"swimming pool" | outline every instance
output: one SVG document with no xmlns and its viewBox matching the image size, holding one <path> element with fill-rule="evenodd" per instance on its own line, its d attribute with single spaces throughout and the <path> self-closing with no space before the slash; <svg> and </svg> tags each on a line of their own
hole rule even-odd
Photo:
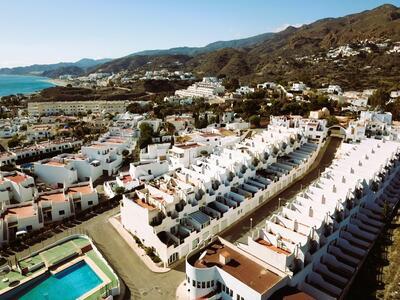
<svg viewBox="0 0 400 300">
<path fill-rule="evenodd" d="M 41 281 L 32 288 L 18 298 L 22 300 L 44 299 L 49 300 L 58 299 L 73 300 L 78 298 L 102 283 L 102 281 L 98 276 L 86 262 L 82 261 L 54 275 L 47 276 L 43 281 Z"/>
</svg>

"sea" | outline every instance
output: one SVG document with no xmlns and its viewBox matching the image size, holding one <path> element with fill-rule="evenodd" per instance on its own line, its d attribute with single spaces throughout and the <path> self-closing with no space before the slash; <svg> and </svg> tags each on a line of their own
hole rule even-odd
<svg viewBox="0 0 400 300">
<path fill-rule="evenodd" d="M 55 84 L 48 82 L 49 78 L 36 76 L 30 76 L 8 75 L 0 75 L 0 97 L 9 95 L 14 94 L 28 94 L 39 91 L 43 89 L 55 86 Z"/>
</svg>

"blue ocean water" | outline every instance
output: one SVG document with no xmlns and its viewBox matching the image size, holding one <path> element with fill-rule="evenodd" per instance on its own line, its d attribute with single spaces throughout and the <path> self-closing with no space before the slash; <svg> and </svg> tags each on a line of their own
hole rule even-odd
<svg viewBox="0 0 400 300">
<path fill-rule="evenodd" d="M 23 94 L 27 94 L 42 90 L 43 89 L 54 86 L 54 84 L 47 81 L 45 81 L 49 78 L 34 76 L 29 76 L 7 75 L 0 75 L 0 96 L 3 96 L 20 93 Z"/>
<path fill-rule="evenodd" d="M 86 262 L 80 262 L 54 275 L 52 275 L 45 279 L 19 298 L 21 300 L 56 300 L 60 299 L 65 300 L 73 300 L 78 298 L 84 294 L 102 283 L 102 281 Z"/>
</svg>

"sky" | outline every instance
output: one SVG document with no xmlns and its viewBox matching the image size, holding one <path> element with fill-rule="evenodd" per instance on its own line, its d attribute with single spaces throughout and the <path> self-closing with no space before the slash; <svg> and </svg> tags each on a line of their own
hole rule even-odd
<svg viewBox="0 0 400 300">
<path fill-rule="evenodd" d="M 181 46 L 203 46 L 213 41 L 237 39 L 267 32 L 276 32 L 290 25 L 300 26 L 325 17 L 337 17 L 370 9 L 388 2 L 400 7 L 400 0 L 391 1 L 365 0 L 196 0 L 18 0 L 0 0 L 0 67 L 10 67 L 26 65 L 76 61 L 82 58 L 115 58 L 124 56 L 137 51 L 152 49 L 163 49 Z"/>
</svg>

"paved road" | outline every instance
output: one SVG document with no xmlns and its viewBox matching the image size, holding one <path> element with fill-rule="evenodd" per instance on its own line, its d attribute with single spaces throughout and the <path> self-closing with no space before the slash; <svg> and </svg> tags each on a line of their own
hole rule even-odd
<svg viewBox="0 0 400 300">
<path fill-rule="evenodd" d="M 264 226 L 265 219 L 269 217 L 273 211 L 277 209 L 279 204 L 279 198 L 281 198 L 281 205 L 283 205 L 286 201 L 294 196 L 303 188 L 309 185 L 313 181 L 318 178 L 320 173 L 328 166 L 330 165 L 335 155 L 337 149 L 341 143 L 341 139 L 334 137 L 328 139 L 325 147 L 325 151 L 320 153 L 315 162 L 313 168 L 308 173 L 285 190 L 260 207 L 254 212 L 222 233 L 221 236 L 225 239 L 231 242 L 236 242 L 238 241 L 243 242 L 247 241 L 246 237 L 250 230 L 250 218 L 252 218 L 252 224 L 253 228 L 258 227 L 258 228 Z"/>
<path fill-rule="evenodd" d="M 153 273 L 143 264 L 140 258 L 136 255 L 108 222 L 108 218 L 118 213 L 119 209 L 118 207 L 94 217 L 72 228 L 57 234 L 41 243 L 35 245 L 29 249 L 18 253 L 18 257 L 29 254 L 29 251 L 33 251 L 41 248 L 61 238 L 74 233 L 86 233 L 92 238 L 97 246 L 128 288 L 125 299 L 175 299 L 175 294 L 177 286 L 183 281 L 185 276 L 184 269 L 184 263 L 179 264 L 178 266 L 169 272 L 160 274 Z M 222 236 L 231 241 L 235 241 L 244 236 L 249 230 L 249 220 L 253 217 L 253 224 L 257 225 L 277 207 L 279 197 L 287 199 L 293 196 L 303 187 L 318 177 L 320 171 L 330 164 L 339 145 L 341 140 L 333 138 L 327 142 L 326 151 L 317 158 L 316 165 L 313 170 L 293 185 L 252 214 L 223 233 Z"/>
</svg>

